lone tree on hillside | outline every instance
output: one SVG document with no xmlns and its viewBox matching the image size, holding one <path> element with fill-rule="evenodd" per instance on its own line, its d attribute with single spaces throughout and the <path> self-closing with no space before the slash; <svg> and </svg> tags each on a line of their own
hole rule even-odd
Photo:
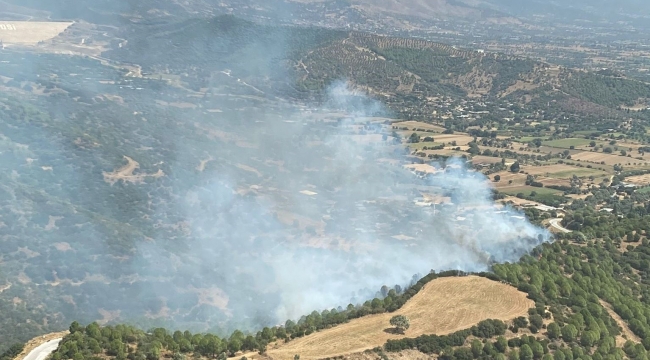
<svg viewBox="0 0 650 360">
<path fill-rule="evenodd" d="M 408 318 L 406 316 L 402 315 L 395 315 L 397 316 L 393 316 L 390 320 L 390 324 L 394 326 L 397 330 L 399 332 L 403 334 L 404 334 L 405 329 L 406 331 L 410 326 L 410 322 Z"/>
</svg>

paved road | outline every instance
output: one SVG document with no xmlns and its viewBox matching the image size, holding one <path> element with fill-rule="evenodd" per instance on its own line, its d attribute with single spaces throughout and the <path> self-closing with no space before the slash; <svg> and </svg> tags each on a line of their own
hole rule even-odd
<svg viewBox="0 0 650 360">
<path fill-rule="evenodd" d="M 50 354 L 56 350 L 62 338 L 57 338 L 59 339 L 54 339 L 47 342 L 37 347 L 28 354 L 23 360 L 45 360 Z"/>
<path fill-rule="evenodd" d="M 569 233 L 573 231 L 570 230 L 565 228 L 560 224 L 561 218 L 555 218 L 557 219 L 552 219 L 548 222 L 550 222 L 551 226 L 560 231 L 565 233 Z"/>
</svg>

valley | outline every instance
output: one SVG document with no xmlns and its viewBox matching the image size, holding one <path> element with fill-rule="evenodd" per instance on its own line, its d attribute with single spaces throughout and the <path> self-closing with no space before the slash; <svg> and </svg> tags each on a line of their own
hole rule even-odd
<svg viewBox="0 0 650 360">
<path fill-rule="evenodd" d="M 71 22 L 5 21 L 3 25 L 31 31 L 3 38 L 0 64 L 0 330 L 2 360 L 11 360 L 30 350 L 19 345 L 38 335 L 69 330 L 50 359 L 99 360 L 216 359 L 398 359 L 405 358 L 645 359 L 650 348 L 649 305 L 650 157 L 650 86 L 644 79 L 642 42 L 605 51 L 603 45 L 564 47 L 573 37 L 540 48 L 528 39 L 490 41 L 502 29 L 536 32 L 497 2 L 481 7 L 466 1 L 411 2 L 409 7 L 392 2 L 236 2 L 218 10 L 206 2 L 142 2 L 125 11 L 102 1 L 88 8 L 79 0 L 77 13 L 48 3 L 41 12 L 18 9 L 35 20 L 74 18 Z M 436 10 L 456 28 L 496 25 L 487 38 L 477 34 L 472 44 L 461 31 L 451 40 L 429 33 L 432 19 L 417 14 Z M 276 4 L 297 10 L 298 15 L 279 21 L 268 15 Z M 402 334 L 390 327 L 390 319 L 397 314 L 409 317 L 411 326 Z M 323 14 L 336 14 L 324 23 L 314 20 Z"/>
</svg>

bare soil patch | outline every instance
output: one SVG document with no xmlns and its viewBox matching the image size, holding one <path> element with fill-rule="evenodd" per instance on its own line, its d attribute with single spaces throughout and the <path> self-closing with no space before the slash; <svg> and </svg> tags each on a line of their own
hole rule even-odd
<svg viewBox="0 0 650 360">
<path fill-rule="evenodd" d="M 241 164 L 236 164 L 236 167 L 242 170 L 250 172 L 255 174 L 259 177 L 262 177 L 262 174 L 256 169 L 247 165 Z"/>
<path fill-rule="evenodd" d="M 300 354 L 301 359 L 309 359 L 324 358 L 355 353 L 381 346 L 389 339 L 399 339 L 405 336 L 383 331 L 390 328 L 389 319 L 396 314 L 402 314 L 410 317 L 411 327 L 406 333 L 409 338 L 425 334 L 435 334 L 442 335 L 470 327 L 480 321 L 491 318 L 507 321 L 519 316 L 527 314 L 528 309 L 534 306 L 533 300 L 527 299 L 525 294 L 508 285 L 475 276 L 460 277 L 440 278 L 429 283 L 401 309 L 395 313 L 379 314 L 356 319 L 348 323 L 288 342 L 268 351 L 269 356 L 274 359 L 292 359 L 294 355 Z"/>
<path fill-rule="evenodd" d="M 228 296 L 219 288 L 215 287 L 209 288 L 196 288 L 192 287 L 190 291 L 198 295 L 200 305 L 206 305 L 214 307 L 220 309 L 224 311 L 228 311 L 228 308 L 227 308 L 229 300 Z"/>
<path fill-rule="evenodd" d="M 119 181 L 128 182 L 132 183 L 137 184 L 144 182 L 145 178 L 150 177 L 157 178 L 161 177 L 165 175 L 163 171 L 159 169 L 157 173 L 153 174 L 133 174 L 140 167 L 139 163 L 127 156 L 124 156 L 124 158 L 128 163 L 122 167 L 112 172 L 103 172 L 104 180 L 112 185 Z"/>
<path fill-rule="evenodd" d="M 64 217 L 54 216 L 49 216 L 49 220 L 47 225 L 45 226 L 45 230 L 48 231 L 54 230 L 59 228 L 56 225 L 56 221 L 64 219 L 62 218 Z"/>
<path fill-rule="evenodd" d="M 72 250 L 72 248 L 69 243 L 65 242 L 60 242 L 58 243 L 54 243 L 53 245 L 58 251 L 65 252 Z"/>
<path fill-rule="evenodd" d="M 409 164 L 404 166 L 406 168 L 413 171 L 424 173 L 430 173 L 432 174 L 437 172 L 440 171 L 433 166 L 428 164 Z"/>
<path fill-rule="evenodd" d="M 120 310 L 114 311 L 109 311 L 102 308 L 98 310 L 99 314 L 103 317 L 99 320 L 96 322 L 101 325 L 104 325 L 112 321 L 114 321 L 120 318 L 120 314 L 121 312 Z"/>
<path fill-rule="evenodd" d="M 200 163 L 196 168 L 197 171 L 202 172 L 205 170 L 205 165 L 206 167 L 207 163 L 215 159 L 211 158 L 213 157 L 209 157 L 209 158 L 204 160 L 200 160 Z"/>
<path fill-rule="evenodd" d="M 473 137 L 465 134 L 441 134 L 433 136 L 436 143 L 446 143 L 448 144 L 456 140 L 456 146 L 463 146 L 473 141 Z M 455 146 L 454 144 L 449 146 Z"/>
<path fill-rule="evenodd" d="M 539 87 L 541 85 L 521 80 L 517 80 L 514 84 L 509 87 L 498 96 L 502 98 L 509 95 L 515 92 L 520 90 L 524 91 L 528 91 L 533 90 Z"/>
<path fill-rule="evenodd" d="M 633 184 L 645 186 L 646 185 L 650 185 L 650 174 L 646 174 L 642 175 L 627 177 L 625 181 Z"/>
<path fill-rule="evenodd" d="M 72 22 L 47 22 L 25 21 L 0 21 L 0 36 L 4 45 L 35 45 L 40 42 L 52 39 L 64 31 L 74 23 Z"/>
<path fill-rule="evenodd" d="M 477 155 L 472 158 L 472 162 L 474 165 L 483 163 L 488 164 L 494 164 L 499 163 L 501 162 L 501 158 L 497 157 L 485 156 L 481 155 Z"/>
</svg>

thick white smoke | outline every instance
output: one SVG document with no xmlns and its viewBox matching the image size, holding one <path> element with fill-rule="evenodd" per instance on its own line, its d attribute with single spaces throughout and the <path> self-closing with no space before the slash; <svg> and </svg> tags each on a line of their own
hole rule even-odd
<svg viewBox="0 0 650 360">
<path fill-rule="evenodd" d="M 452 159 L 443 164 L 433 164 L 439 171 L 422 179 L 404 168 L 403 146 L 381 138 L 386 129 L 375 123 L 367 123 L 367 117 L 383 114 L 382 105 L 338 82 L 329 91 L 329 101 L 321 108 L 310 113 L 297 110 L 279 117 L 262 118 L 249 128 L 247 141 L 257 145 L 253 155 L 236 147 L 221 150 L 224 161 L 252 176 L 239 177 L 238 172 L 224 168 L 204 185 L 190 190 L 182 203 L 193 241 L 171 277 L 183 276 L 182 284 L 210 288 L 222 295 L 225 313 L 243 314 L 261 322 L 282 321 L 318 310 L 365 301 L 383 285 L 406 285 L 414 274 L 425 274 L 432 270 L 484 271 L 492 261 L 514 261 L 540 243 L 549 240 L 549 233 L 526 222 L 516 210 L 495 208 L 488 181 L 482 174 L 467 170 L 462 159 Z M 415 205 L 422 194 L 451 200 L 429 206 Z M 335 122 L 321 120 L 336 118 Z"/>
</svg>

